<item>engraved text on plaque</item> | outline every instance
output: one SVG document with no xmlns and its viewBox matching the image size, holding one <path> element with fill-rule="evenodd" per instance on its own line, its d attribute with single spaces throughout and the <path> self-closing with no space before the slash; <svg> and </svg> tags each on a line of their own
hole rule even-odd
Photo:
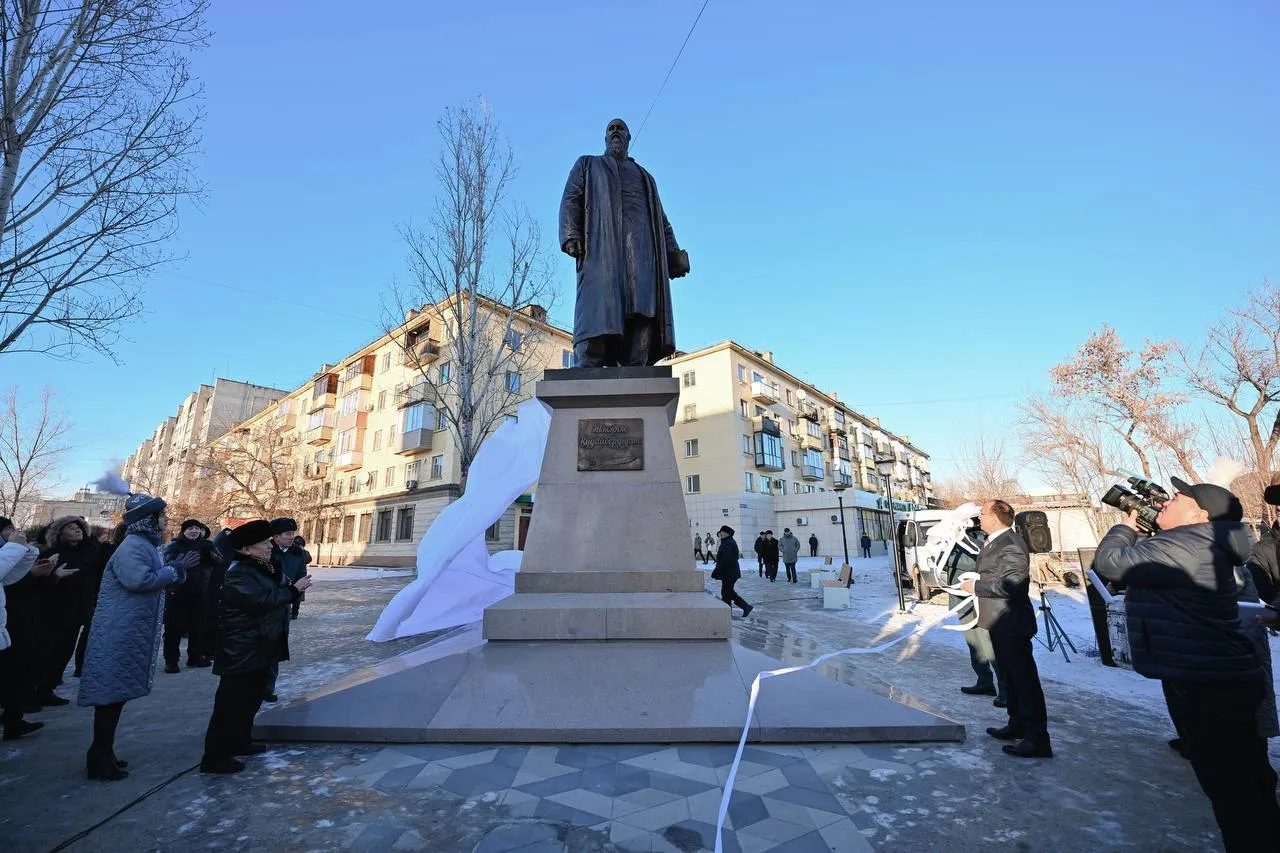
<svg viewBox="0 0 1280 853">
<path fill-rule="evenodd" d="M 617 419 L 581 419 L 578 425 L 578 471 L 622 471 L 643 470 L 643 420 L 639 418 Z"/>
</svg>

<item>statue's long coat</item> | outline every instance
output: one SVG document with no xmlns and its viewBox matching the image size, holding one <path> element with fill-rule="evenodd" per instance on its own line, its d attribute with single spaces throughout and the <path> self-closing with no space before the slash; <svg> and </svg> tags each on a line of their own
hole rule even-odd
<svg viewBox="0 0 1280 853">
<path fill-rule="evenodd" d="M 575 162 L 566 184 L 560 208 L 559 235 L 562 250 L 569 239 L 578 239 L 584 254 L 577 262 L 577 281 L 573 338 L 575 344 L 593 337 L 624 334 L 628 287 L 634 287 L 636 313 L 655 318 L 654 360 L 665 357 L 676 351 L 667 256 L 679 249 L 671 226 L 665 216 L 653 177 L 641 167 L 646 184 L 656 260 L 656 282 L 629 282 L 624 249 L 622 206 L 617 160 L 610 155 L 584 155 Z"/>
</svg>

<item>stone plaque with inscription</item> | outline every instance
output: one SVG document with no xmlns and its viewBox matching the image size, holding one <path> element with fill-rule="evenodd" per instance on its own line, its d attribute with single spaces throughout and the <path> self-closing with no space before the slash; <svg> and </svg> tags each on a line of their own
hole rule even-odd
<svg viewBox="0 0 1280 853">
<path fill-rule="evenodd" d="M 644 443 L 642 418 L 623 418 L 619 419 L 581 419 L 578 424 L 578 471 L 628 471 L 643 470 Z"/>
</svg>

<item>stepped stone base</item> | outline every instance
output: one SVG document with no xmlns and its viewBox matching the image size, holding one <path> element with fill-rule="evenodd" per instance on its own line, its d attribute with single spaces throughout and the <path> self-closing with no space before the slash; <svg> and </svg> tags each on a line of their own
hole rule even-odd
<svg viewBox="0 0 1280 853">
<path fill-rule="evenodd" d="M 476 624 L 331 684 L 306 698 L 260 712 L 252 735 L 262 740 L 400 743 L 464 742 L 525 743 L 640 743 L 737 742 L 745 722 L 750 685 L 757 672 L 783 667 L 779 661 L 731 643 L 711 641 L 485 643 Z M 918 707 L 911 707 L 808 670 L 764 681 L 748 740 L 761 743 L 951 741 L 964 739 L 964 726 Z"/>
<path fill-rule="evenodd" d="M 728 640 L 731 634 L 731 610 L 725 604 L 700 591 L 682 592 L 539 593 L 517 593 L 487 608 L 484 613 L 483 633 L 486 640 L 682 640 L 697 639 Z"/>
</svg>

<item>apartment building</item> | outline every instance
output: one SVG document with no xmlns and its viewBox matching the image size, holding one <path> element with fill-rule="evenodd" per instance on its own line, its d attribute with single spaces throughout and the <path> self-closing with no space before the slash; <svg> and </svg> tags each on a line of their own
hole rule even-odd
<svg viewBox="0 0 1280 853">
<path fill-rule="evenodd" d="M 457 365 L 444 325 L 450 318 L 444 305 L 408 312 L 404 326 L 321 368 L 299 387 L 275 393 L 270 402 L 207 441 L 202 450 L 187 455 L 188 465 L 162 484 L 164 496 L 177 495 L 211 523 L 231 526 L 250 518 L 287 513 L 296 517 L 313 556 L 323 564 L 414 565 L 418 542 L 439 513 L 462 492 L 461 452 L 445 412 L 447 402 L 456 403 Z M 497 315 L 495 345 L 516 356 L 502 359 L 501 393 L 492 398 L 500 409 L 488 427 L 492 429 L 514 416 L 515 406 L 529 398 L 544 369 L 569 366 L 572 335 L 548 323 L 545 312 L 533 306 L 514 318 L 509 330 L 497 306 L 487 303 L 481 308 Z M 179 458 L 189 434 L 181 427 L 189 406 L 200 402 L 189 397 L 175 417 L 164 421 L 125 466 L 123 477 L 134 483 L 160 459 Z M 491 552 L 521 546 L 531 518 L 532 497 L 519 499 L 485 534 Z"/>
<path fill-rule="evenodd" d="M 893 510 L 900 513 L 933 505 L 933 491 L 928 456 L 908 439 L 881 426 L 880 419 L 866 416 L 775 364 L 771 352 L 751 350 L 731 340 L 693 352 L 678 354 L 667 361 L 681 385 L 679 408 L 672 435 L 692 530 L 705 534 L 726 523 L 740 531 L 740 543 L 748 548 L 759 530 L 772 529 L 777 536 L 787 526 L 803 540 L 816 533 L 823 553 L 839 553 L 841 536 L 840 515 L 843 503 L 846 532 L 852 546 L 865 530 L 877 542 L 888 538 L 890 510 L 885 479 L 877 470 L 876 461 L 892 460 Z"/>
<path fill-rule="evenodd" d="M 234 426 L 263 410 L 287 393 L 283 390 L 218 377 L 212 385 L 201 385 L 187 396 L 178 407 L 176 414 L 162 422 L 155 431 L 124 463 L 121 476 L 138 489 L 164 495 L 168 501 L 178 504 L 193 504 L 195 496 L 192 491 L 196 483 L 195 475 L 200 457 L 209 443 L 224 435 Z"/>
</svg>

